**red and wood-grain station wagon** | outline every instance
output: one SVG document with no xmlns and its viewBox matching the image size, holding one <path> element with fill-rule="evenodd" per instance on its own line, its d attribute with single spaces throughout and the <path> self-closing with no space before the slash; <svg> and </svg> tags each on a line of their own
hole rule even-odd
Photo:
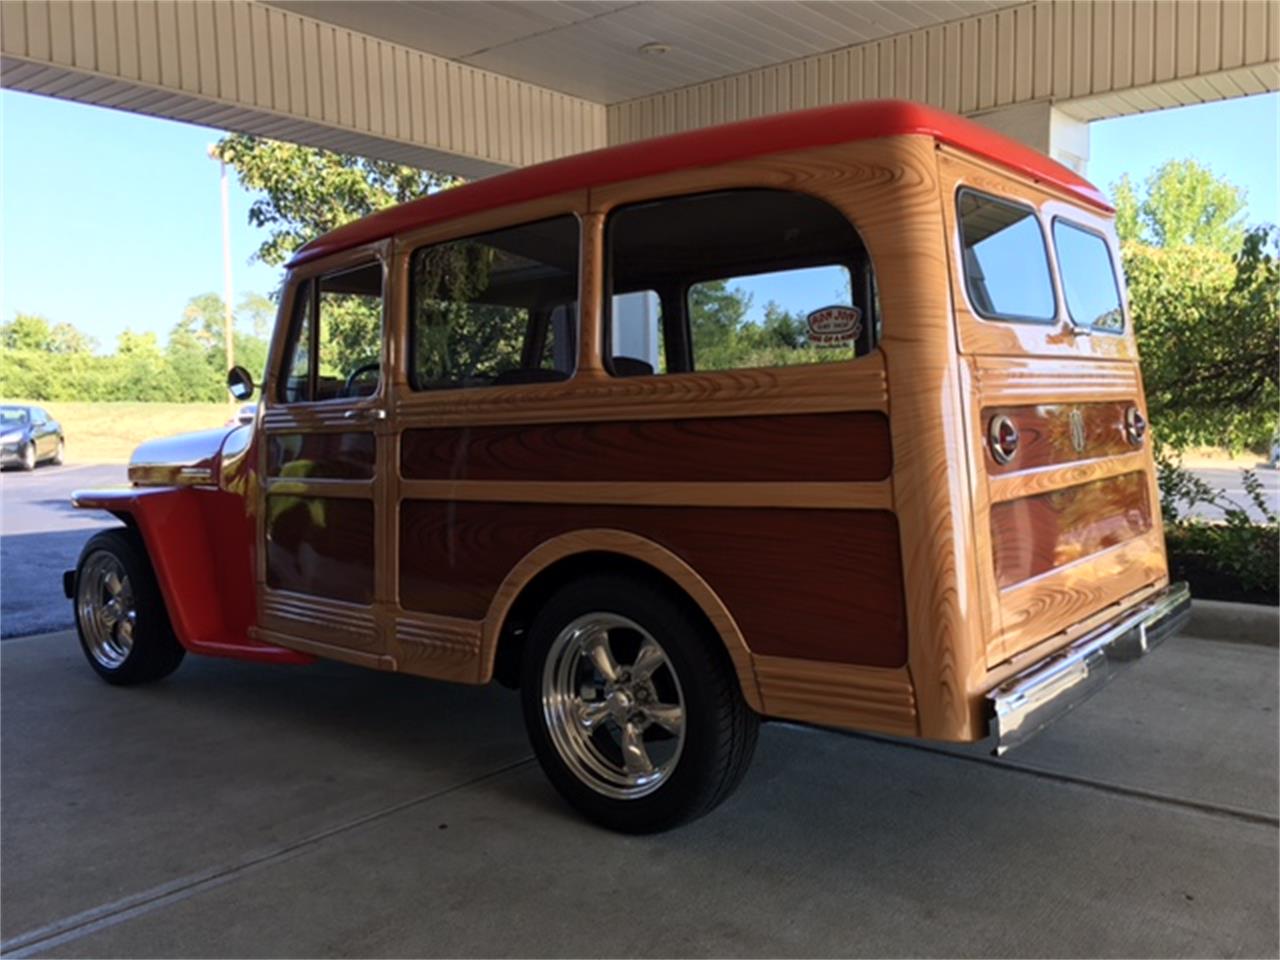
<svg viewBox="0 0 1280 960">
<path fill-rule="evenodd" d="M 619 830 L 661 830 L 710 810 L 742 779 L 764 717 L 934 740 L 1016 745 L 1186 620 L 1189 592 L 1168 577 L 1139 365 L 1119 267 L 1112 211 L 1094 187 L 1038 153 L 965 120 L 915 104 L 882 100 L 769 117 L 569 157 L 451 189 L 347 225 L 304 246 L 291 261 L 254 423 L 143 444 L 131 459 L 129 488 L 76 493 L 77 506 L 112 511 L 125 526 L 93 537 L 66 583 L 89 664 L 116 685 L 159 680 L 190 653 L 301 665 L 317 657 L 456 682 L 518 686 L 534 751 L 554 785 L 584 814 Z M 239 367 L 228 380 L 241 399 L 255 388 Z"/>
</svg>

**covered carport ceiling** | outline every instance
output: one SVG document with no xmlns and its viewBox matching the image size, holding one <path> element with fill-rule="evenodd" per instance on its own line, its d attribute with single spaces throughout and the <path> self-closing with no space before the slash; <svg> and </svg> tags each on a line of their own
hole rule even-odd
<svg viewBox="0 0 1280 960">
<path fill-rule="evenodd" d="M 879 2 L 680 2 L 589 0 L 487 3 L 446 0 L 3 0 L 0 4 L 0 86 L 379 158 L 473 177 L 612 144 L 730 121 L 839 102 L 889 97 L 915 100 L 978 119 L 1081 170 L 1088 157 L 1087 120 L 1280 90 L 1280 3 L 1257 0 L 887 0 Z M 643 52 L 651 43 L 667 47 L 664 53 Z"/>
<path fill-rule="evenodd" d="M 680 3 L 638 0 L 267 0 L 271 5 L 337 24 L 355 31 L 585 99 L 612 104 L 982 14 L 1017 5 L 1024 0 L 907 0 L 847 3 L 800 0 L 684 0 Z M 663 54 L 640 52 L 648 43 L 668 46 Z"/>
</svg>

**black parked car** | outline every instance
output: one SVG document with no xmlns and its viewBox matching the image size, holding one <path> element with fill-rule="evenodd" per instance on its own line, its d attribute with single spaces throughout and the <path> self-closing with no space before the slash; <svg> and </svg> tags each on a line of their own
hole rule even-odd
<svg viewBox="0 0 1280 960">
<path fill-rule="evenodd" d="M 39 462 L 48 461 L 58 465 L 62 462 L 64 450 L 64 436 L 61 426 L 42 409 L 34 406 L 0 405 L 0 467 L 18 466 L 25 470 L 33 470 Z"/>
</svg>

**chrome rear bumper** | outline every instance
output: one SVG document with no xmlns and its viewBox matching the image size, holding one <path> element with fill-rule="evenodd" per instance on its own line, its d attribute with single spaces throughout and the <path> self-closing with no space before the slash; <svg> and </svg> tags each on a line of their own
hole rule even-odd
<svg viewBox="0 0 1280 960">
<path fill-rule="evenodd" d="M 1190 614 L 1191 595 L 1187 583 L 1175 583 L 1057 652 L 1003 682 L 986 695 L 994 713 L 990 728 L 995 740 L 994 753 L 1000 755 L 1028 739 L 1045 726 L 1100 689 L 1117 669 L 1142 655 L 1184 625 Z"/>
</svg>

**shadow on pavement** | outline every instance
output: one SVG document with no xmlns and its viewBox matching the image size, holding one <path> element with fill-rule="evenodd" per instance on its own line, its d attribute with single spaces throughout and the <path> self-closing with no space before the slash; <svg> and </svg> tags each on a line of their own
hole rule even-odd
<svg viewBox="0 0 1280 960">
<path fill-rule="evenodd" d="M 3 615 L 0 619 L 0 638 L 16 637 L 73 627 L 72 607 L 62 591 L 62 572 L 74 567 L 84 542 L 102 527 L 42 533 L 11 534 L 0 537 L 0 594 L 3 598 Z"/>
</svg>

